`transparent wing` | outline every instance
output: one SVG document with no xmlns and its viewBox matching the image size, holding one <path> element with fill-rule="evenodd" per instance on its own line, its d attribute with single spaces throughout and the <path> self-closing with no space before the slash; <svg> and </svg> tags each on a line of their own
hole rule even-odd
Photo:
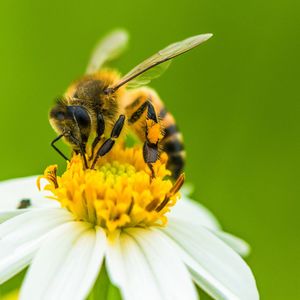
<svg viewBox="0 0 300 300">
<path fill-rule="evenodd" d="M 142 73 L 128 82 L 127 84 L 127 88 L 136 88 L 147 85 L 149 83 L 154 79 L 161 76 L 168 68 L 170 65 L 172 61 L 170 60 L 163 62 L 149 69 L 143 73 Z"/>
<path fill-rule="evenodd" d="M 135 87 L 147 84 L 153 79 L 158 77 L 166 70 L 170 63 L 170 60 L 190 50 L 204 42 L 210 38 L 213 34 L 203 34 L 191 37 L 179 42 L 172 44 L 161 50 L 135 67 L 120 80 L 115 86 L 110 88 L 111 91 L 115 91 L 121 86 L 132 80 L 134 80 L 130 83 L 130 87 Z M 165 62 L 169 61 L 168 63 Z"/>
<path fill-rule="evenodd" d="M 99 41 L 95 48 L 93 52 L 89 63 L 86 70 L 86 74 L 92 73 L 98 71 L 102 67 L 104 63 L 111 61 L 115 59 L 124 51 L 127 46 L 129 37 L 127 32 L 124 30 L 115 30 L 109 34 Z"/>
</svg>

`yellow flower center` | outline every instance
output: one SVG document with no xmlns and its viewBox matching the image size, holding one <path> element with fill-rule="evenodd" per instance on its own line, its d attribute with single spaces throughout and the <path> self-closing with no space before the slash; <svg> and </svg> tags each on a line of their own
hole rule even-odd
<svg viewBox="0 0 300 300">
<path fill-rule="evenodd" d="M 163 152 L 160 158 L 153 166 L 155 176 L 153 179 L 151 171 L 143 159 L 141 146 L 136 146 L 133 148 L 124 148 L 116 145 L 110 153 L 99 159 L 94 169 L 85 169 L 81 155 L 74 155 L 62 176 L 56 176 L 57 166 L 51 166 L 46 169 L 44 175 L 39 177 L 38 182 L 38 186 L 40 189 L 40 181 L 43 177 L 49 183 L 43 188 L 52 192 L 53 194 L 52 198 L 60 202 L 61 206 L 73 213 L 77 220 L 85 221 L 102 227 L 110 233 L 119 228 L 130 227 L 164 226 L 167 221 L 166 214 L 175 203 L 179 196 L 178 192 L 183 183 L 184 179 L 183 174 L 174 184 L 169 178 L 170 172 L 166 169 L 167 155 Z"/>
</svg>

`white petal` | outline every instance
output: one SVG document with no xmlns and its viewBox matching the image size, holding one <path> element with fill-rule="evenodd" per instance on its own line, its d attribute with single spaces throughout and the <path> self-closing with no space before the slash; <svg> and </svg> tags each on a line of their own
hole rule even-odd
<svg viewBox="0 0 300 300">
<path fill-rule="evenodd" d="M 242 256 L 247 256 L 250 252 L 250 246 L 243 240 L 228 233 L 221 231 L 221 227 L 217 220 L 209 210 L 202 205 L 192 200 L 187 197 L 183 196 L 172 209 L 169 214 L 169 218 L 175 222 L 177 220 L 182 221 L 195 226 L 203 226 L 210 229 L 213 232 L 233 249 Z"/>
<path fill-rule="evenodd" d="M 186 221 L 188 223 L 194 225 L 201 225 L 211 229 L 220 229 L 220 226 L 217 220 L 211 212 L 206 208 L 202 205 L 188 198 L 189 197 L 182 196 L 171 210 L 168 216 L 170 219 Z"/>
<path fill-rule="evenodd" d="M 66 210 L 50 208 L 48 209 L 40 209 L 33 211 L 31 211 L 15 217 L 1 224 L 0 225 L 0 284 L 7 280 L 19 272 L 29 264 L 31 260 L 43 239 L 47 234 L 50 231 L 57 226 L 72 219 L 71 216 Z"/>
<path fill-rule="evenodd" d="M 30 300 L 49 299 L 65 299 L 80 300 L 85 298 L 95 282 L 101 266 L 104 254 L 106 243 L 106 238 L 104 232 L 100 228 L 92 229 L 90 224 L 82 222 L 70 222 L 70 223 L 62 225 L 53 231 L 47 238 L 38 252 L 30 267 L 21 290 L 21 294 L 20 299 Z"/>
<path fill-rule="evenodd" d="M 212 232 L 225 242 L 228 245 L 239 254 L 244 257 L 248 256 L 251 250 L 250 245 L 245 241 L 229 233 L 221 231 L 212 231 Z"/>
<path fill-rule="evenodd" d="M 189 196 L 194 192 L 194 188 L 193 184 L 189 183 L 185 183 L 180 190 L 180 193 L 185 196 Z"/>
<path fill-rule="evenodd" d="M 0 224 L 9 219 L 24 213 L 30 211 L 27 209 L 7 209 L 9 210 L 4 210 L 0 211 Z"/>
<path fill-rule="evenodd" d="M 120 289 L 125 300 L 142 300 L 179 299 L 198 299 L 197 294 L 189 273 L 174 249 L 170 245 L 170 244 L 160 232 L 154 230 L 138 228 L 133 228 L 121 233 L 114 241 L 109 244 L 107 255 L 107 268 L 111 279 Z"/>
<path fill-rule="evenodd" d="M 12 210 L 17 208 L 19 204 L 22 199 L 30 199 L 32 207 L 57 207 L 58 203 L 54 200 L 52 200 L 45 198 L 45 195 L 49 195 L 49 192 L 39 192 L 36 184 L 37 176 L 30 176 L 32 177 L 27 177 L 9 180 L 0 182 L 0 214 L 2 210 Z"/>
<path fill-rule="evenodd" d="M 259 299 L 258 293 L 253 275 L 250 269 L 238 254 L 212 233 L 204 227 L 200 226 L 194 226 L 179 221 L 177 222 L 170 222 L 168 227 L 162 230 L 180 247 L 178 248 L 196 283 L 201 286 L 204 290 L 216 299 L 235 299 L 252 300 Z"/>
</svg>

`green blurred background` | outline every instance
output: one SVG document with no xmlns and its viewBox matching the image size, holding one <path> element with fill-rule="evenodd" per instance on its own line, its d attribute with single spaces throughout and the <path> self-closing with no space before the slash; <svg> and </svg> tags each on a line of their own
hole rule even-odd
<svg viewBox="0 0 300 300">
<path fill-rule="evenodd" d="M 65 164 L 48 145 L 55 135 L 48 123 L 47 114 L 54 98 L 62 93 L 69 83 L 83 73 L 91 50 L 99 37 L 116 27 L 126 27 L 131 35 L 131 46 L 119 63 L 120 69 L 123 73 L 151 54 L 170 43 L 198 33 L 211 32 L 216 36 L 204 45 L 177 59 L 163 77 L 153 82 L 152 86 L 158 90 L 168 107 L 174 114 L 184 135 L 188 156 L 187 177 L 196 187 L 194 197 L 212 210 L 223 224 L 225 229 L 246 239 L 252 246 L 252 254 L 247 260 L 255 274 L 262 299 L 299 299 L 300 240 L 299 195 L 299 118 L 300 2 L 295 0 L 213 1 L 178 1 L 120 1 L 31 1 L 1 1 L 0 20 L 1 43 L 0 56 L 1 112 L 0 120 L 1 132 L 1 166 L 0 179 L 4 179 L 41 173 L 47 165 L 54 163 Z"/>
</svg>

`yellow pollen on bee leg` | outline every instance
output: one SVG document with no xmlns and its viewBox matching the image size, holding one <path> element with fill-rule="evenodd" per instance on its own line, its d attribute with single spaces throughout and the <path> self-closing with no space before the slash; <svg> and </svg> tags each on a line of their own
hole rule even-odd
<svg viewBox="0 0 300 300">
<path fill-rule="evenodd" d="M 170 171 L 166 169 L 167 156 L 164 152 L 158 161 L 152 165 L 157 177 L 151 179 L 151 172 L 143 159 L 142 150 L 142 146 L 137 146 L 133 148 L 124 148 L 118 144 L 110 152 L 99 160 L 94 169 L 85 169 L 80 155 L 74 155 L 68 164 L 67 169 L 62 176 L 56 176 L 57 166 L 52 166 L 48 167 L 43 176 L 39 176 L 38 183 L 39 188 L 41 179 L 45 179 L 50 183 L 43 188 L 52 191 L 54 199 L 60 202 L 62 207 L 66 208 L 74 215 L 77 220 L 89 222 L 102 227 L 109 233 L 113 232 L 117 229 L 128 227 L 133 227 L 164 226 L 167 222 L 166 214 L 176 203 L 179 196 L 178 192 L 184 180 L 184 176 L 181 177 L 174 183 L 167 177 L 170 176 Z"/>
<path fill-rule="evenodd" d="M 161 128 L 160 124 L 155 122 L 152 120 L 146 120 L 147 124 L 148 132 L 147 137 L 150 142 L 151 143 L 156 144 L 157 142 L 163 138 L 163 136 L 161 132 Z"/>
</svg>

